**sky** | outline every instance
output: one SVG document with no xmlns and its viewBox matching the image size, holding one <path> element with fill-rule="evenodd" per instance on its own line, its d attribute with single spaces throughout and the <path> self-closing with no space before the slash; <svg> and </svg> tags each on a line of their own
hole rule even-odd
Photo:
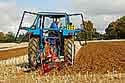
<svg viewBox="0 0 125 83">
<path fill-rule="evenodd" d="M 104 33 L 105 30 L 110 22 L 114 21 L 124 15 L 125 15 L 125 0 L 0 0 L 0 31 L 7 32 L 9 31 L 16 32 L 18 28 L 20 20 L 24 10 L 37 12 L 40 11 L 60 11 L 76 13 L 81 12 L 79 13 L 83 12 L 84 14 L 84 19 L 86 20 L 90 20 L 94 23 L 94 27 L 96 28 L 98 32 L 100 32 Z"/>
</svg>

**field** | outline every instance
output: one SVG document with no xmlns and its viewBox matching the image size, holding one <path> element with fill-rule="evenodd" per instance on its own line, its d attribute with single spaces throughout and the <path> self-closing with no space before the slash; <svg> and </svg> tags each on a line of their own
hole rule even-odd
<svg viewBox="0 0 125 83">
<path fill-rule="evenodd" d="M 125 42 L 121 42 L 117 41 L 118 42 L 100 42 L 88 43 L 88 45 L 83 47 L 77 46 L 76 47 L 77 55 L 76 53 L 75 61 L 74 65 L 70 66 L 65 66 L 65 68 L 60 71 L 58 71 L 55 69 L 48 73 L 44 75 L 40 76 L 39 74 L 39 70 L 34 71 L 24 72 L 24 68 L 25 69 L 22 64 L 24 64 L 28 62 L 27 59 L 28 59 L 26 54 L 27 54 L 26 50 L 23 50 L 28 48 L 18 49 L 14 49 L 17 51 L 21 50 L 20 51 L 15 53 L 10 51 L 10 53 L 9 52 L 9 51 L 5 53 L 0 52 L 0 75 L 0 83 L 77 83 L 75 82 L 82 83 L 125 83 Z M 12 54 L 12 56 L 7 56 L 7 55 Z M 15 57 L 14 60 L 12 57 Z M 78 47 L 80 48 L 78 51 Z M 24 56 L 21 55 L 26 55 Z M 7 59 L 5 60 L 2 59 Z M 10 54 L 6 54 L 8 53 Z M 4 53 L 5 55 L 3 55 Z M 16 54 L 16 58 L 15 56 Z M 20 57 L 17 57 L 18 56 Z"/>
</svg>

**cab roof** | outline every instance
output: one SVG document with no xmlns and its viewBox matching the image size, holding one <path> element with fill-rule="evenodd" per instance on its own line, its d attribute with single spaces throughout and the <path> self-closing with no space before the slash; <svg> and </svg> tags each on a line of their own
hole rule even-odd
<svg viewBox="0 0 125 83">
<path fill-rule="evenodd" d="M 55 12 L 39 12 L 37 13 L 43 16 L 46 16 L 52 18 L 61 18 L 69 15 L 67 13 Z"/>
<path fill-rule="evenodd" d="M 37 15 L 44 16 L 52 18 L 61 18 L 67 16 L 80 15 L 81 15 L 81 13 L 77 14 L 70 14 L 59 12 L 40 12 L 36 13 L 24 11 L 26 13 L 34 14 Z"/>
</svg>

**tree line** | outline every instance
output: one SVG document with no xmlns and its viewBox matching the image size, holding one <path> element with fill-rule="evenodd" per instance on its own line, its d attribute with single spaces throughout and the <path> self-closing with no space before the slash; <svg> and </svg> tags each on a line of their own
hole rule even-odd
<svg viewBox="0 0 125 83">
<path fill-rule="evenodd" d="M 111 22 L 105 30 L 106 34 L 104 35 L 106 38 L 107 39 L 124 39 L 125 37 L 125 16 L 124 16 L 120 18 L 115 21 Z"/>
<path fill-rule="evenodd" d="M 100 33 L 96 31 L 96 29 L 93 25 L 93 23 L 89 20 L 84 22 L 84 28 L 83 26 L 84 30 L 83 28 L 84 32 L 80 32 L 78 35 L 81 41 L 82 40 L 86 40 L 84 39 L 89 40 L 98 40 L 102 38 L 102 34 L 100 34 Z"/>
<path fill-rule="evenodd" d="M 24 37 L 25 34 L 20 34 L 17 38 L 15 41 L 15 34 L 13 32 L 9 32 L 5 34 L 6 33 L 0 32 L 0 43 L 6 43 L 17 42 Z M 27 40 L 27 38 L 22 41 L 24 42 L 28 41 Z"/>
<path fill-rule="evenodd" d="M 90 21 L 85 21 L 84 24 L 85 25 L 84 28 L 85 32 L 80 32 L 82 33 L 78 34 L 80 36 L 80 40 L 85 40 L 85 38 L 88 40 L 96 40 L 94 39 L 98 40 L 105 39 L 103 40 L 116 39 L 125 39 L 125 16 L 122 16 L 122 17 L 118 19 L 115 21 L 111 22 L 105 30 L 105 33 L 103 34 L 101 34 L 97 32 L 95 27 L 93 27 L 93 23 Z"/>
</svg>

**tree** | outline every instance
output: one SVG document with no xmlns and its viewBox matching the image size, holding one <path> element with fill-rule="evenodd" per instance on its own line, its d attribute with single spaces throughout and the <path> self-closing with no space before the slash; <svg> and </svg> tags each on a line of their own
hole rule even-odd
<svg viewBox="0 0 125 83">
<path fill-rule="evenodd" d="M 116 21 L 110 23 L 106 29 L 105 30 L 106 34 L 108 34 L 108 37 L 112 39 L 117 38 L 125 38 L 125 16 L 121 17 L 121 18 L 116 20 Z"/>
<path fill-rule="evenodd" d="M 97 38 L 96 28 L 93 27 L 93 23 L 89 20 L 87 21 L 85 21 L 84 24 L 84 28 L 85 32 L 82 32 L 77 35 L 80 37 L 80 40 L 85 40 L 86 37 L 87 39 L 88 40 L 92 40 L 94 36 L 95 37 Z M 82 25 L 81 24 L 81 26 L 82 26 Z"/>
<path fill-rule="evenodd" d="M 4 40 L 4 33 L 2 32 L 0 32 L 0 41 Z"/>
<path fill-rule="evenodd" d="M 11 42 L 15 41 L 14 33 L 10 32 L 8 32 L 5 37 L 6 42 Z"/>
<path fill-rule="evenodd" d="M 94 34 L 96 29 L 93 27 L 93 23 L 89 20 L 87 21 L 85 21 L 85 28 L 87 36 L 87 37 L 90 41 L 91 39 L 92 41 L 93 35 Z"/>
</svg>

